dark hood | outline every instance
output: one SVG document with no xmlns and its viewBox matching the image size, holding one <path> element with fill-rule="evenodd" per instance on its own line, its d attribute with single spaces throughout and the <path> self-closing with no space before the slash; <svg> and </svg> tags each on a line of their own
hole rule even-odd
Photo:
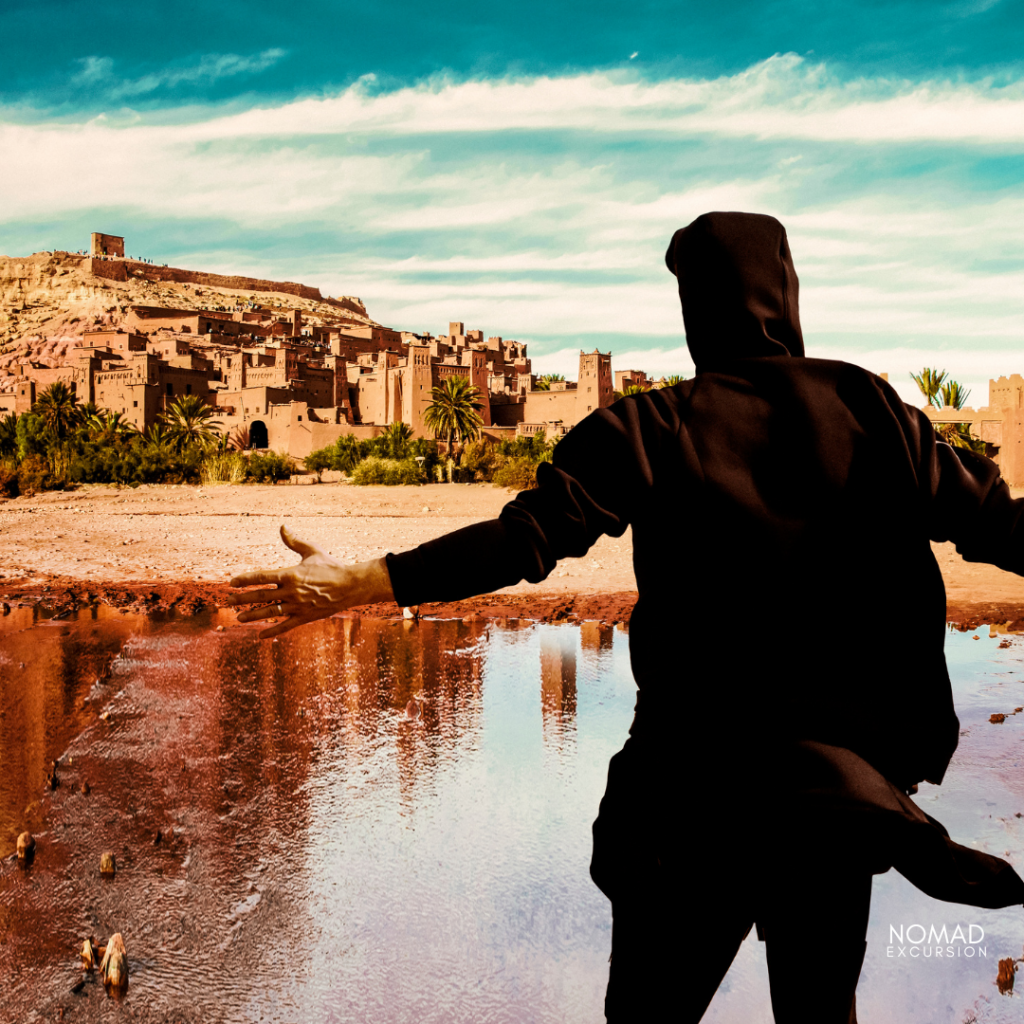
<svg viewBox="0 0 1024 1024">
<path fill-rule="evenodd" d="M 666 264 L 678 279 L 687 343 L 698 372 L 730 359 L 766 356 L 804 356 L 804 348 L 798 310 L 798 283 L 784 226 L 769 215 L 732 212 L 706 213 L 674 234 L 666 254 Z"/>
</svg>

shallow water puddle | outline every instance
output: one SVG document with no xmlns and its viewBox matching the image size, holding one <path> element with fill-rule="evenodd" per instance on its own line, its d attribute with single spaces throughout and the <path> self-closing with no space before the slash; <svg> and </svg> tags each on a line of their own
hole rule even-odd
<svg viewBox="0 0 1024 1024">
<path fill-rule="evenodd" d="M 589 880 L 590 828 L 604 785 L 608 759 L 624 742 L 634 699 L 625 634 L 600 626 L 332 619 L 269 643 L 217 616 L 165 621 L 98 611 L 48 623 L 27 608 L 0 619 L 0 853 L 11 854 L 18 831 L 29 826 L 39 838 L 36 860 L 25 872 L 9 856 L 0 867 L 0 975 L 6 982 L 0 1021 L 67 1020 L 297 1021 L 451 1022 L 600 1021 L 610 939 L 610 906 Z M 997 994 L 997 959 L 1022 954 L 1024 910 L 981 911 L 929 901 L 892 873 L 875 879 L 869 949 L 857 1000 L 862 1020 L 1018 1020 L 1019 998 Z M 950 635 L 947 645 L 964 736 L 944 786 L 923 788 L 919 800 L 958 837 L 1022 863 L 1024 792 L 1020 739 L 1024 713 L 1024 640 L 1003 648 L 985 631 Z M 717 1021 L 771 1021 L 763 947 L 750 938 L 707 1015 Z M 987 958 L 889 958 L 890 926 L 983 927 Z M 126 938 L 131 975 L 128 993 L 118 1004 L 93 979 L 76 996 L 77 950 L 88 934 L 103 942 L 116 930 Z M 118 860 L 115 880 L 99 877 L 99 853 L 110 850 Z M 59 787 L 46 789 L 46 774 L 57 757 Z M 988 724 L 992 712 L 1012 713 L 1000 726 Z M 679 923 L 699 941 L 699 922 Z"/>
</svg>

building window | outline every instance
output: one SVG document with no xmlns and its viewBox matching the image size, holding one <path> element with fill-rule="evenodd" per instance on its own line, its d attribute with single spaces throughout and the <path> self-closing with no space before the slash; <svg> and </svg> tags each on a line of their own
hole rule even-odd
<svg viewBox="0 0 1024 1024">
<path fill-rule="evenodd" d="M 299 422 L 301 422 L 303 418 L 300 414 L 297 418 Z"/>
<path fill-rule="evenodd" d="M 192 392 L 192 385 L 187 383 L 186 388 L 186 394 L 191 394 Z"/>
<path fill-rule="evenodd" d="M 166 394 L 173 397 L 174 391 L 173 383 L 169 382 L 166 385 Z"/>
<path fill-rule="evenodd" d="M 133 404 L 133 408 L 137 408 L 138 406 L 138 401 L 134 401 Z"/>
</svg>

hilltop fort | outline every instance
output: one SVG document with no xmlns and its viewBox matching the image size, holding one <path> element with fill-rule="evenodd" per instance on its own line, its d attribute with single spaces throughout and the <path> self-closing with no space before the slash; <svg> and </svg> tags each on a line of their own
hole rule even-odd
<svg viewBox="0 0 1024 1024">
<path fill-rule="evenodd" d="M 613 401 L 611 353 L 580 353 L 578 382 L 557 381 L 538 389 L 525 343 L 466 329 L 463 322 L 451 322 L 440 336 L 391 329 L 372 320 L 358 297 L 323 297 L 317 287 L 174 268 L 126 255 L 124 237 L 94 232 L 88 252 L 42 252 L 20 260 L 0 256 L 0 414 L 28 411 L 41 391 L 59 379 L 73 388 L 79 401 L 117 412 L 144 431 L 181 395 L 197 395 L 217 410 L 221 429 L 232 433 L 248 447 L 277 449 L 299 458 L 347 433 L 369 438 L 400 419 L 411 426 L 415 436 L 430 436 L 423 419 L 434 387 L 450 376 L 462 376 L 478 389 L 485 433 L 496 438 L 544 429 L 549 436 L 564 433 L 591 411 Z M 643 378 L 637 371 L 624 371 L 619 387 Z"/>
</svg>

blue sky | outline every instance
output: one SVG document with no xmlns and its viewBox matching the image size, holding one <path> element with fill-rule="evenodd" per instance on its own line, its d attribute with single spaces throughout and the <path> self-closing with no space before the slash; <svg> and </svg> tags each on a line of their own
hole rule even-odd
<svg viewBox="0 0 1024 1024">
<path fill-rule="evenodd" d="M 928 363 L 944 366 L 973 389 L 971 404 L 984 404 L 988 376 L 1024 371 L 1024 5 L 1006 0 L 972 2 L 519 4 L 202 3 L 163 5 L 37 1 L 5 5 L 0 106 L 0 252 L 83 247 L 93 229 L 126 235 L 129 252 L 167 263 L 302 280 L 333 294 L 359 294 L 375 317 L 397 328 L 442 331 L 449 319 L 528 342 L 537 366 L 574 374 L 578 348 L 614 350 L 616 367 L 689 372 L 677 300 L 661 256 L 673 230 L 709 208 L 772 212 L 788 226 L 800 280 L 808 352 L 886 370 L 907 399 L 915 395 L 907 373 Z"/>
</svg>

